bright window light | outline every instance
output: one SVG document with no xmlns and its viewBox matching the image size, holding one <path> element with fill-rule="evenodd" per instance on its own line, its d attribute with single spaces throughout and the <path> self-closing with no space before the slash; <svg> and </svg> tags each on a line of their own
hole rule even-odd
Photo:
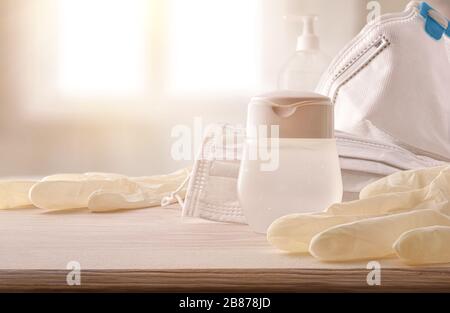
<svg viewBox="0 0 450 313">
<path fill-rule="evenodd" d="M 128 95 L 142 92 L 145 86 L 145 72 L 147 55 L 147 19 L 148 13 L 147 0 L 59 0 L 59 72 L 58 87 L 63 94 L 76 96 L 97 95 L 103 96 Z"/>
<path fill-rule="evenodd" d="M 171 15 L 171 33 L 170 37 L 171 43 L 171 88 L 179 91 L 223 90 L 250 89 L 256 85 L 257 68 L 257 32 L 256 28 L 258 0 L 172 0 Z"/>
</svg>

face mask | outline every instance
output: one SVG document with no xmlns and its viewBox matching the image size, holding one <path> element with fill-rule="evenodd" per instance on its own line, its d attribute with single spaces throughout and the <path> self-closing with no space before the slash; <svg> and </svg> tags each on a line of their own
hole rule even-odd
<svg viewBox="0 0 450 313">
<path fill-rule="evenodd" d="M 383 15 L 379 20 L 368 24 L 362 31 L 334 60 L 320 81 L 316 91 L 331 98 L 335 106 L 335 129 L 366 138 L 386 142 L 402 147 L 416 154 L 426 155 L 441 160 L 450 161 L 450 87 L 450 45 L 448 20 L 425 3 L 418 5 L 412 2 L 403 13 Z"/>
<path fill-rule="evenodd" d="M 183 216 L 198 217 L 214 221 L 238 223 L 245 223 L 245 219 L 240 208 L 237 193 L 237 182 L 244 135 L 244 130 L 225 125 L 218 128 L 221 131 L 212 131 L 206 135 L 202 144 L 201 150 L 194 165 L 187 190 L 186 198 L 183 207 Z"/>
</svg>

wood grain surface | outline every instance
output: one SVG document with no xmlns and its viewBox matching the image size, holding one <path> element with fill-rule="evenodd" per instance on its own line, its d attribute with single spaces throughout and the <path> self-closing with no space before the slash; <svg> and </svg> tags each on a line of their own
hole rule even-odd
<svg viewBox="0 0 450 313">
<path fill-rule="evenodd" d="M 370 271 L 366 267 L 368 262 L 344 263 L 322 263 L 307 255 L 292 255 L 279 252 L 268 245 L 265 236 L 253 233 L 247 226 L 216 223 L 195 219 L 181 219 L 179 210 L 155 208 L 143 210 L 105 214 L 94 214 L 84 211 L 76 211 L 54 214 L 45 213 L 36 209 L 13 211 L 0 211 L 0 292 L 24 291 L 28 292 L 47 291 L 113 292 L 126 291 L 153 292 L 199 291 L 222 292 L 340 292 L 344 291 L 359 292 L 402 292 L 406 291 L 429 292 L 450 292 L 450 266 L 408 267 L 395 259 L 379 260 L 381 267 L 381 286 L 368 286 L 366 278 Z M 81 264 L 81 286 L 70 286 L 66 284 L 67 265 L 72 260 Z"/>
<path fill-rule="evenodd" d="M 81 272 L 81 286 L 70 286 L 66 284 L 67 271 L 56 270 L 0 271 L 0 292 L 14 292 L 18 291 L 27 292 L 450 292 L 450 271 L 446 269 L 389 269 L 382 271 L 381 286 L 369 286 L 366 282 L 367 272 L 360 270 L 310 269 L 250 269 L 244 270 L 240 269 L 170 270 L 89 270 Z"/>
</svg>

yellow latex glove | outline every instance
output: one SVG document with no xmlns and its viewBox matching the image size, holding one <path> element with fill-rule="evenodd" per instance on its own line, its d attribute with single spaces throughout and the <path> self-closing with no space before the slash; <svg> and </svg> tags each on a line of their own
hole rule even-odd
<svg viewBox="0 0 450 313">
<path fill-rule="evenodd" d="M 400 171 L 385 177 L 369 185 L 362 189 L 359 195 L 360 199 L 364 199 L 383 194 L 395 193 L 415 190 L 423 188 L 431 184 L 441 172 L 449 168 L 448 164 L 447 166 L 443 166 L 431 168 L 425 168 L 416 170 Z"/>
<path fill-rule="evenodd" d="M 360 200 L 344 203 L 335 204 L 329 207 L 326 211 L 327 214 L 336 215 L 355 215 L 364 216 L 388 214 L 410 210 L 416 208 L 430 208 L 434 204 L 442 203 L 450 200 L 450 166 L 441 167 L 412 171 L 399 172 L 368 185 L 360 192 Z"/>
<path fill-rule="evenodd" d="M 405 262 L 411 264 L 417 264 L 450 263 L 450 250 L 449 246 L 450 240 L 450 227 L 436 226 L 429 227 L 419 228 L 403 233 L 394 244 L 393 248 L 397 255 L 401 259 Z"/>
<path fill-rule="evenodd" d="M 400 239 L 403 233 L 419 228 L 437 226 L 450 226 L 450 218 L 442 213 L 448 213 L 448 205 L 450 198 L 450 167 L 441 167 L 429 171 L 411 172 L 396 174 L 394 178 L 390 177 L 374 185 L 376 187 L 389 185 L 394 181 L 407 183 L 410 188 L 419 187 L 420 189 L 395 193 L 381 194 L 361 200 L 361 203 L 374 202 L 391 197 L 392 202 L 391 211 L 395 204 L 408 204 L 412 205 L 419 203 L 421 211 L 416 205 L 415 211 L 365 219 L 352 223 L 333 227 L 320 233 L 313 238 L 310 245 L 310 253 L 321 260 L 332 261 L 345 261 L 380 258 L 394 254 L 396 243 L 399 257 L 414 260 L 410 255 L 408 248 L 413 243 L 418 243 L 421 239 L 432 239 L 431 235 L 420 231 L 404 239 Z M 423 249 L 414 251 L 421 257 L 416 261 L 424 262 L 430 257 L 430 262 L 436 260 L 446 260 L 446 253 L 444 248 L 440 255 L 438 251 L 429 251 Z M 447 233 L 436 230 L 434 234 L 436 238 L 445 238 Z M 441 239 L 436 242 L 421 243 L 424 245 L 429 245 L 432 250 L 434 244 L 440 245 Z M 371 190 L 384 190 L 370 185 Z M 425 183 L 429 183 L 428 187 L 420 188 Z M 401 181 L 400 177 L 406 178 Z"/>
<path fill-rule="evenodd" d="M 116 174 L 98 173 L 87 173 L 85 174 L 59 174 L 46 177 L 32 187 L 30 191 L 30 200 L 36 207 L 49 210 L 59 210 L 79 208 L 87 208 L 89 196 L 98 190 L 108 190 L 114 192 L 120 192 L 129 191 L 135 184 L 124 176 Z"/>
<path fill-rule="evenodd" d="M 355 222 L 333 227 L 318 234 L 312 239 L 309 250 L 312 255 L 321 260 L 326 261 L 348 261 L 364 259 L 376 259 L 390 256 L 395 253 L 393 246 L 397 239 L 404 233 L 413 229 L 432 226 L 450 226 L 450 218 L 442 214 L 435 210 L 427 209 L 365 219 Z"/>
<path fill-rule="evenodd" d="M 281 250 L 293 253 L 305 253 L 309 251 L 310 242 L 315 235 L 334 226 L 352 222 L 362 218 L 359 216 L 337 216 L 322 214 L 291 214 L 278 219 L 272 223 L 268 230 L 267 237 L 269 243 Z"/>
<path fill-rule="evenodd" d="M 344 203 L 334 204 L 323 213 L 313 214 L 296 214 L 283 217 L 277 220 L 269 227 L 267 237 L 269 242 L 279 249 L 290 252 L 308 252 L 312 238 L 320 233 L 343 224 L 353 223 L 352 229 L 359 226 L 358 222 L 366 219 L 387 216 L 376 224 L 379 234 L 387 231 L 382 224 L 388 222 L 394 213 L 434 209 L 443 203 L 448 203 L 450 196 L 450 165 L 436 168 L 431 168 L 415 171 L 400 172 L 378 181 L 364 188 L 360 196 L 360 200 Z M 393 253 L 392 244 L 398 238 L 394 238 L 389 247 L 382 251 L 381 255 Z M 322 249 L 318 244 L 323 241 L 317 241 L 314 247 L 316 255 L 322 254 Z M 401 219 L 397 221 L 403 225 L 412 225 Z M 364 228 L 358 228 L 354 235 L 359 235 Z M 352 259 L 352 256 L 340 256 L 340 258 Z M 414 224 L 410 227 L 421 227 L 420 223 Z M 323 259 L 330 259 L 333 257 L 323 256 Z M 361 253 L 356 258 L 360 258 L 365 253 Z M 367 236 L 363 232 L 360 236 Z M 385 248 L 385 242 L 381 246 Z M 408 226 L 404 231 L 409 230 Z"/>
<path fill-rule="evenodd" d="M 37 181 L 29 180 L 5 180 L 0 182 L 0 209 L 11 209 L 27 207 L 32 205 L 32 204 L 29 198 L 29 191 L 31 188 Z"/>
<path fill-rule="evenodd" d="M 431 226 L 429 227 L 417 228 L 406 232 L 401 235 L 393 245 L 393 247 L 398 257 L 406 263 L 415 264 L 450 263 L 450 250 L 447 245 L 450 241 L 450 228 L 443 226 Z M 438 211 L 450 218 L 450 202 L 446 202 L 438 206 Z"/>
<path fill-rule="evenodd" d="M 102 173 L 70 174 L 60 174 L 47 177 L 33 186 L 30 191 L 30 201 L 37 207 L 48 210 L 62 210 L 83 208 L 87 208 L 94 212 L 102 212 L 129 209 L 145 208 L 160 205 L 163 198 L 171 195 L 171 192 L 176 189 L 186 180 L 189 175 L 189 169 L 184 169 L 171 174 L 147 177 L 129 178 L 125 176 L 116 174 Z M 179 193 L 184 194 L 185 188 L 180 188 Z M 174 202 L 177 200 L 172 198 L 169 202 Z"/>
<path fill-rule="evenodd" d="M 134 185 L 129 188 L 127 192 L 116 192 L 108 190 L 99 190 L 90 195 L 88 201 L 88 209 L 93 212 L 104 212 L 117 210 L 141 208 L 159 206 L 162 204 L 167 205 L 178 201 L 181 205 L 186 193 L 186 183 L 189 177 L 190 169 L 184 169 L 168 175 L 162 175 L 147 177 L 133 178 Z"/>
</svg>

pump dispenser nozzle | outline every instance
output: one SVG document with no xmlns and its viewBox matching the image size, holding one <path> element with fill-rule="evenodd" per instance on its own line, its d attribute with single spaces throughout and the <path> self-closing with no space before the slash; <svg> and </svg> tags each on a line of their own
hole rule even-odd
<svg viewBox="0 0 450 313">
<path fill-rule="evenodd" d="M 315 33 L 314 23 L 318 18 L 314 15 L 310 15 L 308 16 L 302 16 L 300 17 L 303 23 L 303 31 L 302 35 L 298 37 L 297 42 L 297 51 L 312 50 L 320 50 L 320 42 L 319 38 Z"/>
<path fill-rule="evenodd" d="M 321 51 L 319 37 L 315 32 L 314 25 L 319 16 L 312 14 L 311 15 L 295 16 L 285 16 L 284 19 L 288 22 L 301 22 L 303 26 L 301 34 L 297 39 L 296 50 L 283 66 L 280 72 L 278 83 L 279 89 L 286 90 L 291 90 L 314 91 L 321 76 L 329 64 L 330 58 Z"/>
<path fill-rule="evenodd" d="M 297 37 L 297 42 L 296 51 L 311 51 L 320 50 L 320 42 L 319 38 L 315 32 L 315 23 L 318 19 L 318 15 L 306 15 L 302 16 L 285 16 L 284 18 L 289 21 L 296 22 L 301 22 L 303 30 L 301 35 Z"/>
</svg>

